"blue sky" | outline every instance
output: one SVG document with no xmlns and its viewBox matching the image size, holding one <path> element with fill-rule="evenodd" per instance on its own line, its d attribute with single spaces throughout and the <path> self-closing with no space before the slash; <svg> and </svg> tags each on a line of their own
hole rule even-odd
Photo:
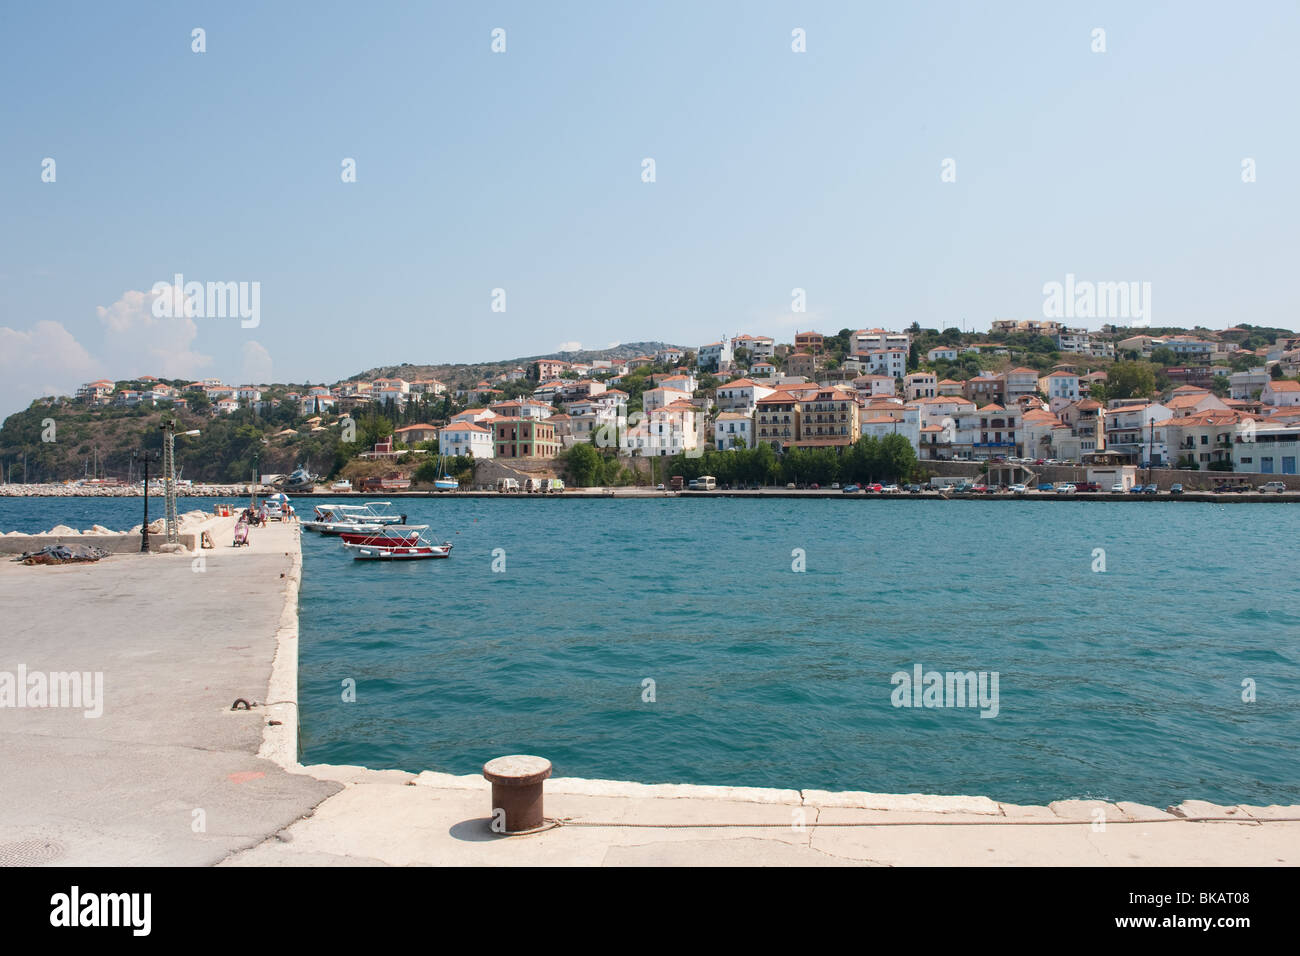
<svg viewBox="0 0 1300 956">
<path fill-rule="evenodd" d="M 649 3 L 645 4 L 11 4 L 0 35 L 0 415 L 46 390 L 67 391 L 90 377 L 153 374 L 289 381 L 331 381 L 381 363 L 478 361 L 653 338 L 691 346 L 744 330 L 789 339 L 796 328 L 988 326 L 992 319 L 1042 316 L 1044 282 L 1079 279 L 1151 282 L 1153 324 L 1298 326 L 1300 146 L 1295 115 L 1300 4 Z M 261 322 L 253 329 L 229 319 L 152 320 L 144 293 L 179 272 L 188 280 L 260 282 Z M 807 314 L 790 312 L 794 287 L 807 290 Z M 356 159 L 357 183 L 340 182 L 343 158 Z M 506 53 L 489 50 L 494 27 L 506 29 Z M 490 311 L 492 289 L 506 289 L 506 313 Z M 192 28 L 206 30 L 206 53 L 191 52 Z M 807 53 L 791 52 L 793 28 L 806 30 Z M 940 182 L 941 161 L 956 160 L 956 182 Z M 1241 182 L 1244 157 L 1256 160 L 1257 182 Z M 640 181 L 644 157 L 656 160 L 656 182 Z M 56 160 L 56 182 L 41 182 L 44 158 Z M 1095 27 L 1105 29 L 1106 52 L 1091 52 Z"/>
</svg>

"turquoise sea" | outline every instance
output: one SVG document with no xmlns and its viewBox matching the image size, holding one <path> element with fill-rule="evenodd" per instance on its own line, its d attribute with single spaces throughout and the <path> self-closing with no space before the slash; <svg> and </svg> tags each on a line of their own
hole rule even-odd
<svg viewBox="0 0 1300 956">
<path fill-rule="evenodd" d="M 666 782 L 983 795 L 1020 804 L 1083 796 L 1165 805 L 1189 798 L 1267 804 L 1300 801 L 1300 614 L 1295 587 L 1300 506 L 1268 504 L 679 499 L 616 500 L 444 498 L 392 502 L 455 546 L 451 559 L 390 566 L 353 561 L 335 539 L 304 533 L 300 682 L 303 760 L 473 774 L 492 756 L 523 751 L 548 756 L 560 775 Z M 981 719 L 979 708 L 894 707 L 891 674 L 924 670 L 998 672 L 998 716 Z M 0 500 L 0 529 L 136 523 L 140 500 Z M 342 700 L 348 679 L 355 681 L 356 702 Z M 1243 702 L 1243 682 L 1254 682 L 1255 701 Z M 796 548 L 803 552 L 806 571 L 792 571 Z"/>
</svg>

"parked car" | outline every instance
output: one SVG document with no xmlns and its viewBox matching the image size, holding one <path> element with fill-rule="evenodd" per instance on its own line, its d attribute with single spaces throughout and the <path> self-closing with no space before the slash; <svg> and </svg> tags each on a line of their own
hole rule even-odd
<svg viewBox="0 0 1300 956">
<path fill-rule="evenodd" d="M 1184 492 L 1184 486 L 1180 483 L 1173 483 L 1170 488 L 1170 495 L 1182 495 Z"/>
<path fill-rule="evenodd" d="M 871 493 L 880 493 L 884 487 L 879 483 L 870 483 L 865 486 L 864 490 Z"/>
<path fill-rule="evenodd" d="M 1155 495 L 1159 493 L 1158 485 L 1154 484 L 1147 484 L 1140 489 L 1140 493 L 1146 495 Z"/>
<path fill-rule="evenodd" d="M 1041 492 L 1050 492 L 1054 490 L 1054 485 L 1050 482 L 1044 482 L 1037 485 L 1037 490 Z"/>
<path fill-rule="evenodd" d="M 793 482 L 789 482 L 785 485 L 787 490 L 792 490 L 796 489 L 796 484 Z"/>
<path fill-rule="evenodd" d="M 1081 492 L 1100 492 L 1102 489 L 1099 483 L 1089 481 L 1077 483 L 1077 490 Z"/>
<path fill-rule="evenodd" d="M 1285 483 L 1281 481 L 1269 481 L 1259 486 L 1258 490 L 1262 493 L 1276 492 L 1277 493 L 1284 493 L 1286 489 Z"/>
<path fill-rule="evenodd" d="M 924 490 L 920 484 L 912 483 L 906 485 L 904 489 L 908 494 L 919 494 Z"/>
<path fill-rule="evenodd" d="M 1068 483 L 1057 484 L 1055 490 L 1057 494 L 1071 494 L 1076 493 L 1077 489 L 1076 484 Z"/>
<path fill-rule="evenodd" d="M 1126 490 L 1124 484 L 1121 482 L 1111 484 L 1110 491 L 1111 494 L 1123 494 Z"/>
<path fill-rule="evenodd" d="M 859 486 L 855 484 L 845 484 L 842 489 L 842 493 L 849 494 L 860 492 Z"/>
<path fill-rule="evenodd" d="M 883 485 L 880 492 L 887 494 L 895 494 L 899 493 L 899 489 L 898 485 L 892 483 Z"/>
<path fill-rule="evenodd" d="M 957 493 L 971 493 L 975 487 L 974 483 L 965 482 L 961 482 L 951 489 Z"/>
<path fill-rule="evenodd" d="M 812 490 L 820 490 L 820 484 L 814 482 L 808 486 Z"/>
</svg>

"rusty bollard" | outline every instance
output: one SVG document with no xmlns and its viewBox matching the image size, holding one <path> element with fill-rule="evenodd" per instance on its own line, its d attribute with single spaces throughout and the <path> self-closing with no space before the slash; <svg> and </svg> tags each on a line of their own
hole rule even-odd
<svg viewBox="0 0 1300 956">
<path fill-rule="evenodd" d="M 544 823 L 543 798 L 543 781 L 552 774 L 552 765 L 548 759 L 527 755 L 511 755 L 493 759 L 484 765 L 483 776 L 492 783 L 492 829 L 509 835 L 539 829 Z M 500 812 L 504 812 L 504 822 L 500 820 Z"/>
</svg>

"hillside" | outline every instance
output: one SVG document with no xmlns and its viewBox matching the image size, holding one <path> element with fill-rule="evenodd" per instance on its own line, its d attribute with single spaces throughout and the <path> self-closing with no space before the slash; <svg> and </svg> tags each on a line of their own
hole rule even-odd
<svg viewBox="0 0 1300 956">
<path fill-rule="evenodd" d="M 609 349 L 549 353 L 483 363 L 460 363 L 426 364 L 405 363 L 368 369 L 351 376 L 349 380 L 369 380 L 380 377 L 398 377 L 408 380 L 435 378 L 449 385 L 472 384 L 482 379 L 518 366 L 526 367 L 540 359 L 556 359 L 569 362 L 589 362 L 600 359 L 626 359 L 645 354 L 652 354 L 659 349 L 671 346 L 662 342 L 621 343 Z"/>
</svg>

